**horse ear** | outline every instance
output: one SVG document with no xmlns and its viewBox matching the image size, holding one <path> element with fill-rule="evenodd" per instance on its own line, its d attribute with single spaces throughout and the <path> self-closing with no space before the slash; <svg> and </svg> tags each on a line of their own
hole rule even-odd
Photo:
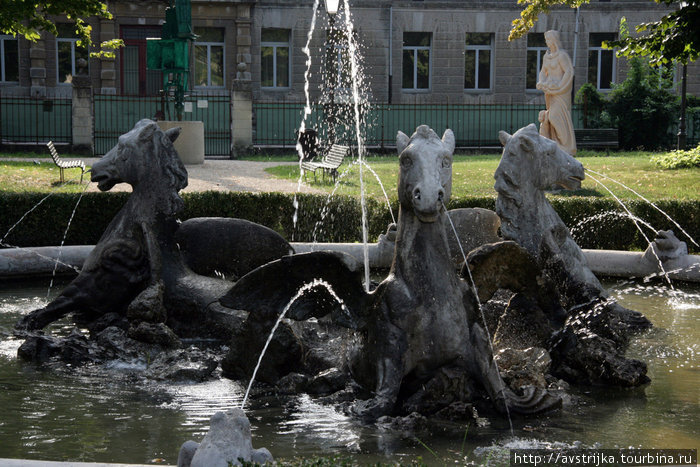
<svg viewBox="0 0 700 467">
<path fill-rule="evenodd" d="M 154 122 L 150 122 L 145 125 L 138 135 L 139 139 L 145 141 L 151 139 L 156 130 L 160 127 Z"/>
<path fill-rule="evenodd" d="M 530 137 L 523 135 L 522 135 L 519 142 L 521 147 L 524 151 L 529 153 L 534 152 L 535 147 L 535 143 Z"/>
<path fill-rule="evenodd" d="M 400 131 L 398 131 L 397 136 L 397 153 L 400 154 L 405 150 L 409 143 L 410 138 L 404 133 Z"/>
<path fill-rule="evenodd" d="M 170 139 L 170 141 L 174 143 L 181 133 L 182 129 L 182 127 L 174 127 L 165 131 L 165 135 Z"/>
<path fill-rule="evenodd" d="M 450 129 L 446 129 L 443 135 L 442 140 L 446 147 L 449 151 L 451 153 L 453 153 L 455 148 L 455 139 L 453 131 Z"/>
<path fill-rule="evenodd" d="M 501 130 L 500 132 L 499 130 L 499 139 L 502 145 L 503 147 L 504 145 L 504 148 L 511 138 L 511 135 L 506 132 Z"/>
</svg>

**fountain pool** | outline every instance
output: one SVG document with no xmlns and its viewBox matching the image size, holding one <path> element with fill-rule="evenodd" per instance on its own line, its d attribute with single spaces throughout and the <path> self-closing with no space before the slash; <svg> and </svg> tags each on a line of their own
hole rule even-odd
<svg viewBox="0 0 700 467">
<path fill-rule="evenodd" d="M 468 426 L 439 421 L 412 435 L 364 425 L 305 395 L 291 396 L 257 395 L 246 412 L 252 424 L 254 445 L 266 446 L 277 459 L 336 455 L 362 462 L 411 462 L 420 458 L 427 464 L 463 463 L 470 461 L 494 465 L 507 463 L 508 447 L 533 447 L 555 445 L 591 447 L 696 448 L 700 447 L 700 400 L 697 389 L 700 385 L 700 286 L 685 286 L 676 294 L 666 287 L 625 281 L 608 281 L 603 284 L 626 307 L 642 311 L 656 327 L 634 340 L 627 355 L 646 361 L 652 384 L 634 389 L 573 387 L 563 409 L 538 418 L 514 418 L 515 440 L 511 436 L 505 419 L 493 419 L 488 426 Z M 207 431 L 213 413 L 240 405 L 246 388 L 240 383 L 218 377 L 203 383 L 161 382 L 143 378 L 148 359 L 102 367 L 46 369 L 18 360 L 16 353 L 21 341 L 12 337 L 12 328 L 22 314 L 42 304 L 46 293 L 46 283 L 4 283 L 0 285 L 0 458 L 175 464 L 180 444 L 189 439 L 200 440 Z M 55 333 L 66 332 L 59 323 L 48 329 Z"/>
</svg>

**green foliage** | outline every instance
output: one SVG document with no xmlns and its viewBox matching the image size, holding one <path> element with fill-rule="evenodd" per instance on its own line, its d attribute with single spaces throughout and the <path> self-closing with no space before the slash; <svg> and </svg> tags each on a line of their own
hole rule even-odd
<svg viewBox="0 0 700 467">
<path fill-rule="evenodd" d="M 59 35 L 54 21 L 54 17 L 65 16 L 74 23 L 77 36 L 79 40 L 77 45 L 89 49 L 93 44 L 91 37 L 92 27 L 84 21 L 86 17 L 95 16 L 99 18 L 111 19 L 113 15 L 108 11 L 106 3 L 93 0 L 65 0 L 58 2 L 44 0 L 33 2 L 22 0 L 3 0 L 0 4 L 0 33 L 7 34 L 14 36 L 20 35 L 33 42 L 40 38 L 40 31 L 44 30 L 54 35 Z M 124 45 L 120 38 L 101 42 L 99 51 L 91 52 L 91 57 L 102 58 L 115 58 L 114 50 Z"/>
<path fill-rule="evenodd" d="M 691 150 L 679 150 L 668 152 L 670 153 L 656 155 L 651 158 L 651 160 L 654 164 L 663 169 L 678 169 L 685 168 L 700 167 L 700 144 Z"/>
<path fill-rule="evenodd" d="M 606 110 L 607 103 L 606 96 L 597 90 L 596 86 L 591 83 L 586 83 L 580 87 L 575 96 L 575 103 L 583 106 L 583 116 L 584 128 L 604 128 L 610 126 L 609 115 Z"/>
<path fill-rule="evenodd" d="M 669 129 L 678 112 L 678 99 L 669 91 L 670 83 L 659 77 L 658 71 L 649 66 L 643 59 L 635 57 L 629 60 L 630 69 L 624 82 L 619 85 L 615 86 L 608 99 L 607 109 L 612 125 L 619 129 L 619 139 L 620 147 L 626 149 L 644 148 L 648 150 L 672 146 L 673 137 Z"/>
<path fill-rule="evenodd" d="M 610 46 L 619 47 L 619 53 L 626 56 L 647 56 L 653 64 L 668 64 L 675 61 L 686 63 L 696 60 L 700 54 L 700 0 L 653 0 L 657 3 L 662 3 L 673 7 L 673 11 L 661 17 L 659 21 L 639 24 L 634 29 L 638 32 L 634 37 L 629 35 L 615 42 L 610 42 Z M 525 5 L 519 18 L 515 19 L 508 40 L 514 40 L 523 36 L 534 26 L 539 14 L 546 14 L 553 7 L 562 5 L 577 8 L 591 0 L 518 0 L 518 5 Z"/>
<path fill-rule="evenodd" d="M 184 194 L 185 210 L 181 218 L 216 216 L 244 218 L 272 228 L 289 241 L 361 242 L 361 208 L 358 199 L 350 197 L 334 197 L 329 202 L 326 196 L 312 195 L 296 195 L 300 206 L 296 227 L 292 221 L 294 196 L 280 193 L 204 192 Z M 607 198 L 579 197 L 552 197 L 551 202 L 582 248 L 619 249 L 646 249 L 646 242 L 630 220 L 624 218 L 623 211 L 614 200 Z M 13 246 L 43 246 L 60 244 L 68 219 L 80 195 L 60 193 L 47 198 L 14 229 L 3 242 Z M 95 244 L 111 220 L 127 200 L 129 193 L 87 193 L 82 198 L 66 240 L 66 245 Z M 0 193 L 0 239 L 28 211 L 47 195 L 39 193 Z M 679 222 L 693 238 L 700 239 L 700 201 L 661 200 L 655 203 Z M 368 198 L 369 241 L 376 241 L 379 235 L 385 232 L 391 218 L 385 205 Z M 679 230 L 665 217 L 648 204 L 640 201 L 625 201 L 634 214 L 659 229 L 673 229 L 682 240 Z M 447 209 L 478 207 L 494 210 L 495 197 L 460 197 L 451 199 Z M 617 214 L 597 218 L 593 216 L 610 211 Z M 695 248 L 687 241 L 689 249 Z"/>
</svg>

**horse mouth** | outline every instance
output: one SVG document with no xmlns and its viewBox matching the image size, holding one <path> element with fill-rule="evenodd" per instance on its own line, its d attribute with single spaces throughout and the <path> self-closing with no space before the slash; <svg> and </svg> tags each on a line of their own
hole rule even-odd
<svg viewBox="0 0 700 467">
<path fill-rule="evenodd" d="M 118 181 L 111 177 L 106 174 L 97 174 L 93 172 L 91 176 L 91 181 L 97 183 L 97 186 L 100 191 L 109 191 Z"/>
<path fill-rule="evenodd" d="M 582 177 L 577 176 L 573 175 L 574 176 L 569 176 L 562 184 L 565 189 L 572 190 L 580 189 L 581 188 L 581 184 L 584 178 Z"/>
</svg>

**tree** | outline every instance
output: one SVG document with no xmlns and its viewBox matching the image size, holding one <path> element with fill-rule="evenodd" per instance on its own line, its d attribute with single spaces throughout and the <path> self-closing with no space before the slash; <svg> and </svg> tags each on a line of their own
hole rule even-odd
<svg viewBox="0 0 700 467">
<path fill-rule="evenodd" d="M 59 2 L 48 0 L 31 1 L 25 0 L 0 0 L 0 32 L 14 36 L 20 35 L 31 41 L 35 41 L 40 38 L 40 31 L 44 30 L 55 35 L 59 35 L 56 26 L 51 18 L 64 15 L 75 24 L 75 31 L 79 39 L 77 46 L 88 48 L 94 44 L 90 36 L 92 27 L 83 19 L 92 16 L 108 19 L 113 18 L 105 3 L 94 0 L 63 0 Z M 96 57 L 113 58 L 115 49 L 123 45 L 123 41 L 118 38 L 100 43 L 98 52 L 92 52 L 91 56 Z"/>
<path fill-rule="evenodd" d="M 638 35 L 634 37 L 629 36 L 607 44 L 610 47 L 619 47 L 618 53 L 625 56 L 648 56 L 650 63 L 654 65 L 667 64 L 675 61 L 686 64 L 697 59 L 700 53 L 700 0 L 652 0 L 670 6 L 678 6 L 673 11 L 665 15 L 658 21 L 640 24 L 635 28 Z M 527 6 L 523 9 L 519 18 L 515 19 L 509 36 L 509 40 L 517 39 L 527 33 L 537 20 L 539 14 L 548 13 L 551 7 L 559 5 L 567 5 L 573 8 L 577 8 L 591 0 L 518 0 L 518 4 Z"/>
</svg>

